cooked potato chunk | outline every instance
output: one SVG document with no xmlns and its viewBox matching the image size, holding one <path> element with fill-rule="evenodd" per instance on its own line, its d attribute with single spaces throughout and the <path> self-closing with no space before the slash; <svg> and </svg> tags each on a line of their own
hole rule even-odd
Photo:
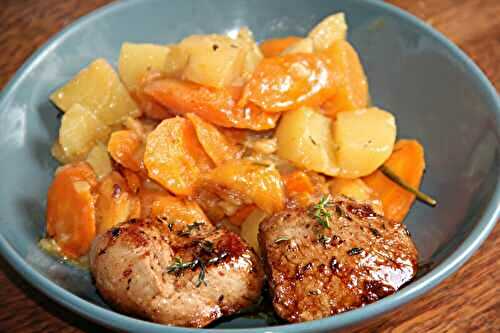
<svg viewBox="0 0 500 333">
<path fill-rule="evenodd" d="M 331 119 L 307 107 L 303 107 L 296 110 L 285 112 L 276 131 L 276 135 L 278 142 L 278 155 L 282 158 L 289 160 L 299 167 L 312 170 L 333 176 L 338 174 L 339 170 L 335 164 L 335 158 L 331 127 Z"/>
<path fill-rule="evenodd" d="M 248 216 L 241 226 L 241 237 L 258 253 L 260 253 L 260 249 L 258 239 L 259 226 L 262 221 L 268 216 L 265 212 L 259 209 L 254 209 L 252 213 Z"/>
<path fill-rule="evenodd" d="M 84 107 L 78 104 L 74 104 L 62 117 L 61 124 L 59 131 L 59 141 L 66 156 L 70 158 L 75 158 L 79 156 L 85 156 L 95 144 L 99 140 L 106 140 L 110 132 L 109 127 L 102 123 L 94 114 Z"/>
<path fill-rule="evenodd" d="M 90 150 L 87 156 L 86 162 L 92 167 L 96 175 L 98 180 L 100 180 L 107 176 L 112 170 L 111 160 L 108 153 L 105 145 L 99 142 Z"/>
<path fill-rule="evenodd" d="M 129 116 L 137 116 L 139 111 L 136 105 L 119 79 L 117 74 L 106 60 L 102 59 L 97 59 L 86 68 L 81 71 L 71 80 L 64 86 L 52 94 L 50 98 L 62 111 L 66 112 L 75 104 L 79 104 L 95 114 L 97 118 L 106 125 L 112 125 L 120 123 Z"/>
<path fill-rule="evenodd" d="M 348 112 L 341 112 L 337 114 L 337 118 L 333 125 L 333 134 L 335 145 L 337 146 L 336 155 L 336 162 L 341 171 L 338 177 L 349 178 L 356 178 L 370 174 L 383 164 L 392 152 L 396 136 L 396 129 L 395 118 L 388 112 L 375 108 L 371 108 Z"/>
<path fill-rule="evenodd" d="M 312 39 L 312 41 L 315 51 L 321 51 L 327 49 L 334 41 L 338 40 L 342 40 L 346 39 L 347 31 L 348 27 L 347 26 L 344 13 L 338 13 L 327 17 L 314 27 L 310 32 L 308 37 Z"/>
<path fill-rule="evenodd" d="M 236 79 L 240 77 L 245 60 L 245 48 L 241 46 L 238 42 L 226 36 L 218 35 L 194 35 L 184 39 L 179 46 L 186 50 L 189 56 L 187 65 L 183 73 L 183 78 L 200 84 L 219 88 L 230 85 Z"/>
<path fill-rule="evenodd" d="M 259 47 L 255 41 L 252 32 L 246 27 L 240 28 L 237 38 L 238 43 L 243 46 L 245 50 L 245 58 L 241 75 L 242 82 L 244 82 L 250 78 L 256 67 L 259 62 L 263 59 L 263 55 Z"/>
<path fill-rule="evenodd" d="M 352 179 L 334 178 L 329 182 L 329 186 L 330 190 L 333 194 L 340 194 L 348 197 L 355 200 L 362 201 L 370 200 L 372 195 L 372 191 L 360 178 Z"/>
<path fill-rule="evenodd" d="M 166 54 L 163 70 L 164 74 L 169 77 L 180 78 L 188 62 L 189 56 L 188 50 L 178 45 L 169 45 L 167 55 Z"/>
<path fill-rule="evenodd" d="M 148 70 L 163 70 L 167 55 L 169 52 L 169 48 L 165 46 L 152 44 L 142 44 L 124 43 L 122 46 L 119 58 L 118 65 L 119 74 L 122 81 L 129 90 L 133 90 L 139 85 L 142 78 Z"/>
</svg>

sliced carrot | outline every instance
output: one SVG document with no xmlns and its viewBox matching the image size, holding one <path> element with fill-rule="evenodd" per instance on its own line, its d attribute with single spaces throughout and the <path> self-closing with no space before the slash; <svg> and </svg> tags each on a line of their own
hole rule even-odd
<svg viewBox="0 0 500 333">
<path fill-rule="evenodd" d="M 167 197 L 172 196 L 167 191 L 161 190 L 153 190 L 143 187 L 142 186 L 138 195 L 140 202 L 141 209 L 140 213 L 141 218 L 148 218 L 152 217 L 152 211 L 154 202 L 158 201 L 161 197 Z"/>
<path fill-rule="evenodd" d="M 237 146 L 232 144 L 215 126 L 205 121 L 195 114 L 191 113 L 187 114 L 187 118 L 191 121 L 194 126 L 196 133 L 198 139 L 207 154 L 216 165 L 220 165 L 226 161 L 234 159 L 238 157 L 239 150 Z"/>
<path fill-rule="evenodd" d="M 153 119 L 162 120 L 168 118 L 173 116 L 167 109 L 157 102 L 149 95 L 145 94 L 143 90 L 145 86 L 151 82 L 160 78 L 162 74 L 156 71 L 147 71 L 140 81 L 138 88 L 130 92 L 130 94 L 135 101 L 139 108 L 144 114 L 146 116 Z"/>
<path fill-rule="evenodd" d="M 314 106 L 318 106 L 324 103 L 333 93 L 333 83 L 329 68 L 327 64 L 327 58 L 322 55 L 303 53 L 298 53 L 263 59 L 257 66 L 252 76 L 245 87 L 243 96 L 238 105 L 246 105 L 250 102 L 258 106 L 267 112 L 279 112 L 297 108 L 303 105 Z"/>
<path fill-rule="evenodd" d="M 164 119 L 157 127 L 157 128 L 148 135 L 144 157 L 144 162 L 150 177 L 172 192 L 179 195 L 188 195 L 192 194 L 194 184 L 201 174 L 209 170 L 213 165 L 210 159 L 206 154 L 199 142 L 193 126 L 189 120 L 179 117 Z"/>
<path fill-rule="evenodd" d="M 159 196 L 153 201 L 152 205 L 151 216 L 154 217 L 162 216 L 166 217 L 171 221 L 180 221 L 186 224 L 190 224 L 197 222 L 210 223 L 203 211 L 194 201 L 182 199 L 172 196 Z"/>
<path fill-rule="evenodd" d="M 237 210 L 234 214 L 229 217 L 229 222 L 234 225 L 239 226 L 241 226 L 246 219 L 257 207 L 256 205 L 250 204 L 252 205 L 247 205 L 243 206 Z"/>
<path fill-rule="evenodd" d="M 132 130 L 120 130 L 112 133 L 108 143 L 108 151 L 113 159 L 124 167 L 136 172 L 140 170 L 141 168 L 143 156 L 143 146 L 142 141 L 138 135 Z"/>
<path fill-rule="evenodd" d="M 287 48 L 297 42 L 303 38 L 296 36 L 288 36 L 288 37 L 269 39 L 262 42 L 259 46 L 265 58 L 266 57 L 272 57 L 280 55 Z"/>
<path fill-rule="evenodd" d="M 129 189 L 130 189 L 132 193 L 137 194 L 141 187 L 141 179 L 138 174 L 128 169 L 125 168 L 121 171 L 126 181 Z"/>
<path fill-rule="evenodd" d="M 328 59 L 330 70 L 333 76 L 335 84 L 335 93 L 322 105 L 322 109 L 327 116 L 334 117 L 338 112 L 345 111 L 349 111 L 367 107 L 369 102 L 369 96 L 367 79 L 358 55 L 353 47 L 345 40 L 336 41 L 326 50 L 323 53 Z"/>
<path fill-rule="evenodd" d="M 246 128 L 254 130 L 263 130 L 274 128 L 280 116 L 278 116 L 264 112 L 257 107 L 247 106 L 237 107 L 234 96 L 240 93 L 232 89 L 218 89 L 175 79 L 164 79 L 152 82 L 144 88 L 145 93 L 152 97 L 161 104 L 176 114 L 181 114 L 194 113 L 209 122 L 216 125 L 225 127 Z"/>
<path fill-rule="evenodd" d="M 132 193 L 131 194 L 126 181 L 118 172 L 114 171 L 100 182 L 97 189 L 98 197 L 96 204 L 96 219 L 97 233 L 101 234 L 120 223 L 127 221 L 130 217 L 134 202 Z"/>
<path fill-rule="evenodd" d="M 387 218 L 397 222 L 402 222 L 409 210 L 415 199 L 415 195 L 405 190 L 385 176 L 381 171 L 377 170 L 372 174 L 363 178 L 364 183 L 373 190 L 377 198 L 381 200 L 383 206 L 384 214 Z M 425 167 L 424 150 L 420 143 L 415 140 L 399 140 L 395 145 L 393 152 L 389 159 L 384 164 L 396 174 L 414 188 L 419 188 Z"/>
<path fill-rule="evenodd" d="M 91 243 L 95 236 L 96 229 L 95 214 L 95 199 L 93 194 L 93 190 L 97 183 L 96 177 L 91 167 L 86 163 L 80 163 L 67 165 L 59 169 L 56 173 L 55 178 L 48 190 L 47 201 L 47 234 L 54 239 L 60 247 L 64 255 L 71 258 L 77 258 L 85 254 L 89 251 Z"/>
<path fill-rule="evenodd" d="M 283 182 L 279 173 L 274 167 L 247 160 L 233 160 L 229 161 L 211 171 L 205 178 L 207 184 L 216 188 L 226 189 L 249 199 L 249 201 L 254 203 L 261 209 L 270 214 L 284 209 L 285 196 Z"/>
<path fill-rule="evenodd" d="M 300 193 L 306 193 L 311 194 L 315 191 L 312 183 L 309 177 L 305 172 L 297 170 L 287 174 L 282 175 L 282 176 L 287 194 Z"/>
</svg>

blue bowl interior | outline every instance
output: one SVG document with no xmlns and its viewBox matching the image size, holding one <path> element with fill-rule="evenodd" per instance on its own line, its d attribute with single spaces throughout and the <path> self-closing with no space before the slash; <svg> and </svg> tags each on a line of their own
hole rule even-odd
<svg viewBox="0 0 500 333">
<path fill-rule="evenodd" d="M 408 16 L 377 2 L 328 0 L 298 1 L 188 0 L 152 1 L 132 1 L 110 7 L 68 29 L 41 51 L 22 69 L 4 92 L 0 105 L 0 158 L 2 165 L 0 196 L 2 250 L 9 260 L 30 280 L 43 281 L 37 273 L 73 294 L 100 307 L 107 308 L 94 289 L 88 273 L 61 263 L 39 250 L 37 243 L 44 233 L 44 214 L 47 189 L 57 164 L 50 156 L 50 147 L 56 137 L 59 125 L 56 108 L 48 101 L 49 94 L 97 57 L 104 57 L 116 65 L 121 44 L 126 41 L 168 44 L 194 33 L 227 33 L 245 25 L 250 27 L 258 40 L 274 37 L 305 34 L 314 24 L 330 13 L 344 10 L 350 27 L 349 38 L 359 52 L 367 73 L 374 104 L 396 114 L 399 138 L 416 138 L 424 144 L 427 162 L 427 170 L 422 189 L 438 198 L 440 204 L 433 209 L 417 203 L 405 221 L 420 252 L 421 261 L 433 269 L 468 244 L 477 247 L 480 229 L 491 229 L 498 209 L 498 197 L 494 196 L 498 183 L 499 156 L 498 97 L 492 87 L 468 60 L 439 36 Z M 376 307 L 371 306 L 336 317 L 343 319 L 321 321 L 314 329 L 333 329 L 352 324 L 363 317 L 362 312 Z M 110 314 L 87 305 L 82 313 L 110 326 L 126 328 L 124 316 L 106 317 Z M 267 326 L 263 320 L 242 318 L 222 323 L 218 327 L 247 328 Z M 79 301 L 58 290 L 54 296 L 60 302 L 73 307 Z M 420 292 L 413 287 L 412 294 L 386 304 L 386 310 L 407 301 Z M 161 329 L 155 325 L 134 321 L 133 330 Z M 432 270 L 423 274 L 406 289 L 419 285 L 419 280 L 436 273 Z M 38 286 L 46 290 L 47 281 Z M 455 267 L 446 267 L 448 275 Z"/>
</svg>

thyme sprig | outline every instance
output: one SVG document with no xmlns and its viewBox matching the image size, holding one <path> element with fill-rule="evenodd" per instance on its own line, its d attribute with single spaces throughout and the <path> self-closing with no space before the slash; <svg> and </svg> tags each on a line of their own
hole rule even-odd
<svg viewBox="0 0 500 333">
<path fill-rule="evenodd" d="M 312 210 L 311 211 L 312 215 L 317 222 L 324 228 L 330 228 L 330 223 L 332 219 L 332 214 L 331 212 L 327 210 L 327 208 L 332 206 L 332 202 L 330 194 L 322 197 L 318 203 L 312 206 Z"/>
<path fill-rule="evenodd" d="M 279 243 L 290 240 L 290 238 L 285 236 L 281 236 L 277 238 L 274 241 L 274 243 L 278 244 Z"/>
<path fill-rule="evenodd" d="M 185 229 L 177 233 L 179 237 L 186 237 L 190 236 L 193 230 L 199 230 L 202 225 L 204 225 L 204 222 L 200 222 L 196 221 L 194 223 L 186 225 L 186 229 Z"/>
</svg>

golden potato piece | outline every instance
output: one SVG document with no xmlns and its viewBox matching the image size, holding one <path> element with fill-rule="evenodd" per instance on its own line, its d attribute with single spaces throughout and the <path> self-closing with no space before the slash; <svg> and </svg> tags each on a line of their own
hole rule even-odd
<svg viewBox="0 0 500 333">
<path fill-rule="evenodd" d="M 121 80 L 130 91 L 136 88 L 140 85 L 141 80 L 147 71 L 152 70 L 163 70 L 166 59 L 169 52 L 169 48 L 163 45 L 147 44 L 124 43 L 121 49 L 118 64 L 118 69 Z"/>
<path fill-rule="evenodd" d="M 193 35 L 183 40 L 180 45 L 189 55 L 187 65 L 183 73 L 183 78 L 193 82 L 208 86 L 220 88 L 230 85 L 234 80 L 240 77 L 245 60 L 245 48 L 241 46 L 238 42 L 226 36 L 218 35 Z"/>
<path fill-rule="evenodd" d="M 84 156 L 90 151 L 97 141 L 105 141 L 109 135 L 111 129 L 98 119 L 95 114 L 79 104 L 75 104 L 62 116 L 61 125 L 59 131 L 59 141 L 66 156 L 70 158 L 75 158 L 79 156 Z"/>
<path fill-rule="evenodd" d="M 339 170 L 335 163 L 335 156 L 331 128 L 331 119 L 307 107 L 302 107 L 296 110 L 284 112 L 275 134 L 278 141 L 278 156 L 291 162 L 301 168 L 313 170 L 322 173 L 333 176 L 337 175 Z"/>
<path fill-rule="evenodd" d="M 334 41 L 341 40 L 345 40 L 347 35 L 347 31 L 348 27 L 346 22 L 344 13 L 338 13 L 331 15 L 324 19 L 311 30 L 308 36 L 312 41 L 313 46 L 315 51 L 322 51 L 328 48 Z"/>
<path fill-rule="evenodd" d="M 332 127 L 335 145 L 338 147 L 336 151 L 336 162 L 341 171 L 338 176 L 345 178 L 356 178 L 370 174 L 383 164 L 392 152 L 396 136 L 396 126 L 394 116 L 390 113 L 377 108 L 370 108 L 349 112 L 341 112 L 337 114 L 337 118 Z"/>
<path fill-rule="evenodd" d="M 244 27 L 239 30 L 237 37 L 237 41 L 244 47 L 245 58 L 241 75 L 241 82 L 243 83 L 250 78 L 254 71 L 258 63 L 263 59 L 263 55 L 253 36 L 253 33 L 246 27 Z"/>
<path fill-rule="evenodd" d="M 112 169 L 111 160 L 108 153 L 106 146 L 102 143 L 98 142 L 90 151 L 87 156 L 86 161 L 92 168 L 96 175 L 98 180 L 102 179 L 111 173 Z"/>
<path fill-rule="evenodd" d="M 129 95 L 127 90 L 110 64 L 105 59 L 97 59 L 86 68 L 81 71 L 65 85 L 53 93 L 49 98 L 64 112 L 68 111 L 74 104 L 79 104 L 90 111 L 94 113 L 97 118 L 106 125 L 112 125 L 121 123 L 129 116 L 139 116 L 139 111 L 135 103 Z"/>
</svg>

